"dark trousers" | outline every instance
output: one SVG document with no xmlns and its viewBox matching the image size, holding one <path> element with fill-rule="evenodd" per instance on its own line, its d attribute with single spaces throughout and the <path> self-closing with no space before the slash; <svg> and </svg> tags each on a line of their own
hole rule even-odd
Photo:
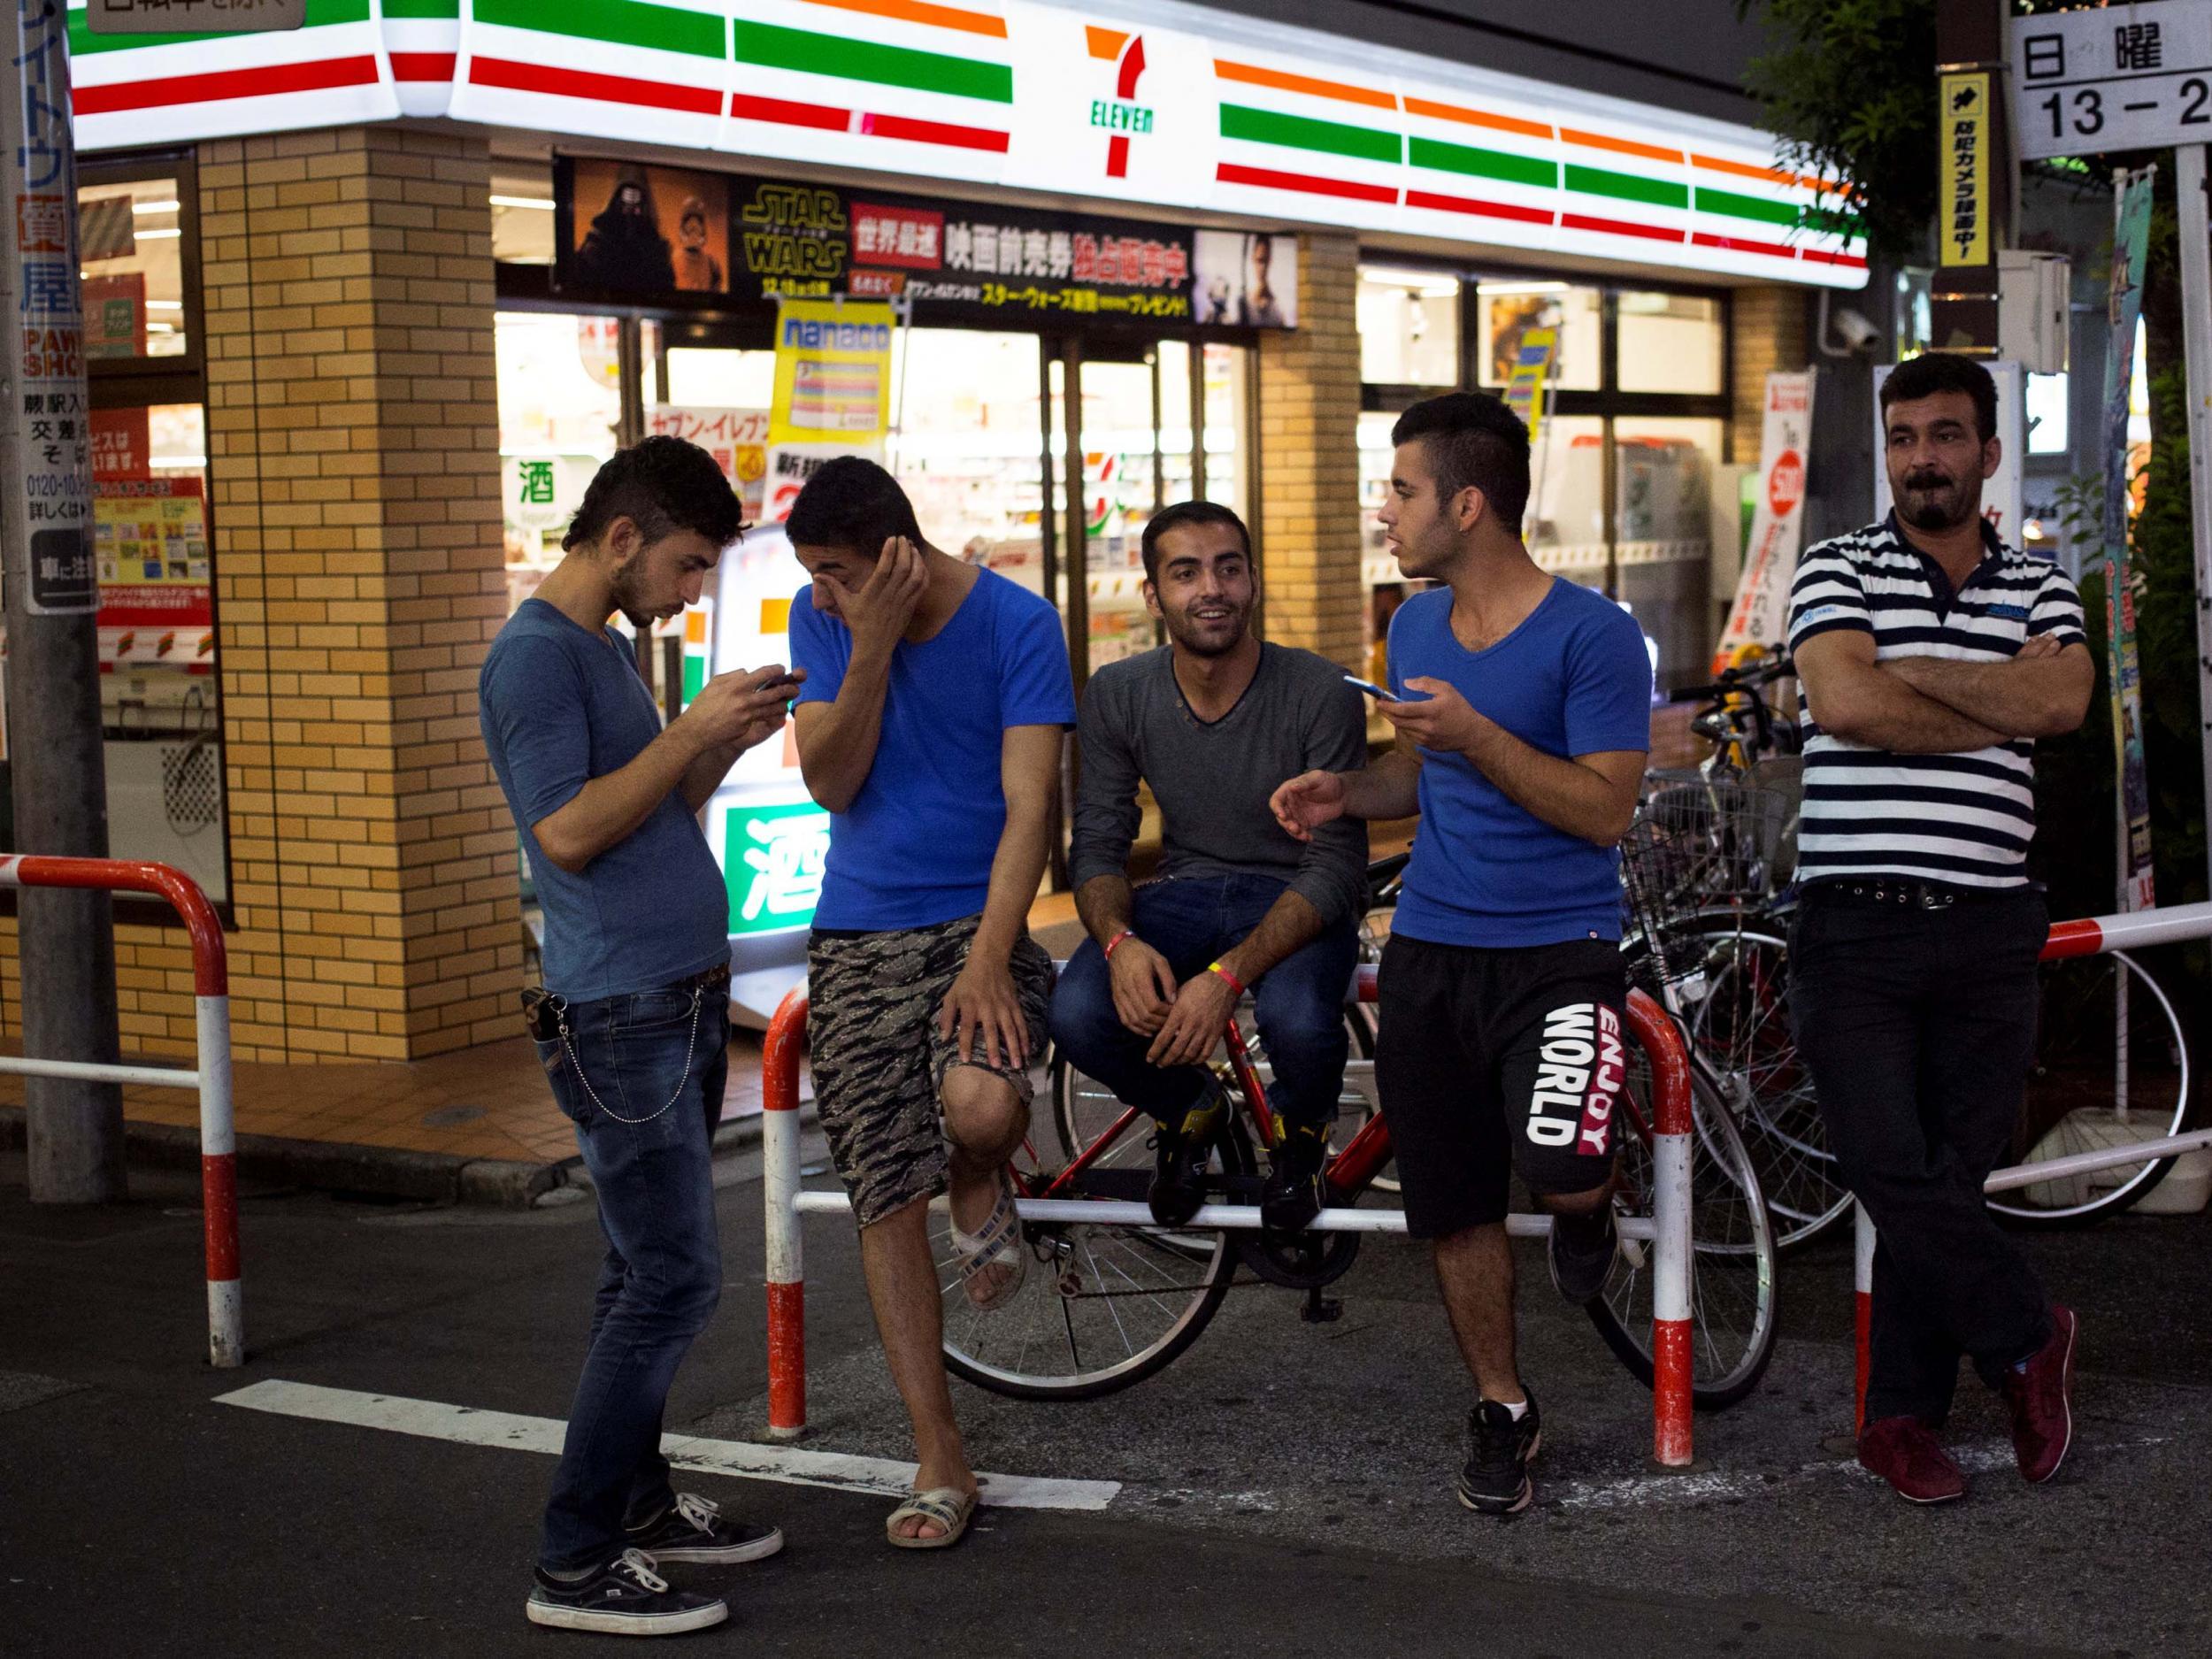
<svg viewBox="0 0 2212 1659">
<path fill-rule="evenodd" d="M 576 1124 L 579 1146 L 596 1187 L 602 1228 L 608 1241 L 595 1297 L 588 1353 L 578 1384 L 543 1524 L 539 1564 L 557 1571 L 595 1566 L 621 1551 L 626 1524 L 649 1522 L 672 1507 L 670 1467 L 660 1450 L 664 1402 L 677 1367 L 718 1304 L 722 1276 L 711 1182 L 710 1133 L 721 1110 L 727 1066 L 727 994 L 724 984 L 671 987 L 567 1006 L 571 1041 L 537 1044 L 559 1105 Z"/>
<path fill-rule="evenodd" d="M 2042 895 L 2030 889 L 1963 900 L 1937 911 L 1843 897 L 1809 887 L 1792 930 L 1790 1005 L 1798 1048 L 1809 1064 L 1839 1173 L 1877 1226 L 1867 1421 L 1909 1415 L 1939 1426 L 1949 1411 L 1962 1355 L 1993 1387 L 2006 1368 L 2037 1351 L 2050 1333 L 2047 1296 L 2022 1250 L 1986 1210 L 1981 1185 L 2008 1149 L 2022 1108 L 2038 1023 L 2036 960 L 2048 927 Z"/>
<path fill-rule="evenodd" d="M 1335 1117 L 1348 1049 L 1344 1002 L 1357 955 L 1356 926 L 1348 922 L 1328 930 L 1271 968 L 1253 988 L 1256 1021 L 1275 1077 L 1269 1091 L 1271 1108 L 1290 1123 L 1325 1125 Z M 1052 1039 L 1079 1070 L 1105 1084 L 1125 1102 L 1169 1122 L 1195 1101 L 1208 1076 L 1200 1065 L 1160 1069 L 1145 1059 L 1151 1041 L 1122 1025 L 1112 1000 L 1109 966 L 1096 941 L 1086 939 L 1068 963 L 1055 988 L 1050 1014 Z M 1136 936 L 1166 959 L 1179 983 L 1194 976 L 1255 929 L 1288 884 L 1272 878 L 1171 878 L 1147 883 L 1134 890 L 1131 926 Z"/>
</svg>

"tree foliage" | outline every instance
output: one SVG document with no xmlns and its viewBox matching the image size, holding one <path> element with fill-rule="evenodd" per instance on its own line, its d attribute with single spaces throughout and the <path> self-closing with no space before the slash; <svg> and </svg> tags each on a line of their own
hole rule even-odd
<svg viewBox="0 0 2212 1659">
<path fill-rule="evenodd" d="M 1874 254 L 1903 262 L 1924 250 L 1938 204 L 1935 6 L 1927 0 L 1737 0 L 1740 18 L 1764 13 L 1770 48 L 1748 66 L 1747 88 L 1764 106 L 1767 124 L 1781 137 L 1784 157 L 1801 171 L 1839 180 L 1836 206 L 1858 217 Z"/>
</svg>

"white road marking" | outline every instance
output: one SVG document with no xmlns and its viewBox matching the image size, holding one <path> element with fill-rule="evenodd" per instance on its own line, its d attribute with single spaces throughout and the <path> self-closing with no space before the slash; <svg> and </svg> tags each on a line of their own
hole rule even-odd
<svg viewBox="0 0 2212 1659">
<path fill-rule="evenodd" d="M 1543 1487 L 1541 1500 L 1561 1507 L 1609 1509 L 1660 1503 L 1700 1502 L 1771 1494 L 1781 1488 L 1839 1476 L 1874 1482 L 1878 1479 L 1849 1457 L 1813 1461 L 1782 1472 L 1643 1474 L 1607 1481 L 1572 1481 Z M 1949 1448 L 1955 1462 L 1966 1472 L 1985 1473 L 2016 1467 L 2016 1455 L 2008 1442 L 1991 1442 Z M 2170 1436 L 2114 1440 L 2093 1445 L 2078 1440 L 2071 1455 L 2109 1452 L 2163 1444 Z"/>
<path fill-rule="evenodd" d="M 219 1403 L 295 1417 L 398 1432 L 455 1443 L 559 1455 L 566 1425 L 561 1419 L 483 1410 L 439 1402 L 271 1379 L 215 1398 Z M 911 1492 L 916 1464 L 851 1455 L 710 1438 L 666 1435 L 662 1448 L 674 1467 L 686 1471 L 902 1497 Z M 1095 1511 L 1106 1509 L 1121 1489 L 1119 1482 L 987 1474 L 979 1476 L 984 1504 L 1004 1508 Z"/>
</svg>

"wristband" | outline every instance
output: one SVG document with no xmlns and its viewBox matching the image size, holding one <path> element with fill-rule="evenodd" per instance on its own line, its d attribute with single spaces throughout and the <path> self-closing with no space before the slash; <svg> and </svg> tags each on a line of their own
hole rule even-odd
<svg viewBox="0 0 2212 1659">
<path fill-rule="evenodd" d="M 1246 994 L 1247 987 L 1217 960 L 1209 964 L 1207 972 L 1219 976 L 1240 998 Z"/>
<path fill-rule="evenodd" d="M 1133 930 L 1125 928 L 1113 936 L 1103 947 L 1103 957 L 1110 961 L 1113 950 L 1124 941 L 1133 936 Z"/>
</svg>

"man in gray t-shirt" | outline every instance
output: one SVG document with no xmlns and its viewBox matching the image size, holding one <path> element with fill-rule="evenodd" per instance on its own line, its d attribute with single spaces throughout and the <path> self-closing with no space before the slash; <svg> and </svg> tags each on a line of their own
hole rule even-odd
<svg viewBox="0 0 2212 1659">
<path fill-rule="evenodd" d="M 1363 705 L 1336 665 L 1310 652 L 1262 643 L 1248 632 L 1256 590 L 1245 525 L 1226 506 L 1192 500 L 1157 513 L 1144 530 L 1145 600 L 1170 635 L 1169 646 L 1105 667 L 1090 680 L 1079 714 L 1081 779 L 1070 860 L 1079 912 L 1089 933 L 1056 985 L 1051 1012 L 1052 1035 L 1071 1063 L 1159 1121 L 1157 1167 L 1148 1195 L 1163 1225 L 1181 1225 L 1203 1203 L 1209 1156 L 1225 1122 L 1226 1106 L 1206 1064 L 1244 991 L 1253 991 L 1257 1025 L 1276 1073 L 1269 1101 L 1283 1128 L 1261 1206 L 1269 1226 L 1303 1228 L 1321 1204 L 1320 1174 L 1348 1053 L 1342 1008 L 1366 899 L 1364 825 L 1348 819 L 1325 826 L 1302 844 L 1280 829 L 1267 803 L 1279 780 L 1314 768 L 1357 770 L 1366 758 Z M 1126 863 L 1140 821 L 1139 782 L 1148 785 L 1162 814 L 1163 855 L 1158 879 L 1132 889 Z"/>
</svg>

